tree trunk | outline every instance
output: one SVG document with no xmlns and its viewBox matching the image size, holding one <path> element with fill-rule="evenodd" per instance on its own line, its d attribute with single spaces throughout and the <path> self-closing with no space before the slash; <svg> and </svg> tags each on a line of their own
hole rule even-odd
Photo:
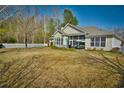
<svg viewBox="0 0 124 93">
<path fill-rule="evenodd" d="M 27 33 L 25 33 L 25 48 L 27 48 Z"/>
</svg>

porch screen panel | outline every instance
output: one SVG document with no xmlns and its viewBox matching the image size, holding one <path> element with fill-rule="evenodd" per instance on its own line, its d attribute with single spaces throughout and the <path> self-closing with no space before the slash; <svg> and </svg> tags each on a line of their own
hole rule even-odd
<svg viewBox="0 0 124 93">
<path fill-rule="evenodd" d="M 100 37 L 96 37 L 95 40 L 95 46 L 98 47 L 100 46 Z"/>
<path fill-rule="evenodd" d="M 63 45 L 63 38 L 61 38 L 61 45 Z"/>
<path fill-rule="evenodd" d="M 91 39 L 91 46 L 94 46 L 94 42 L 95 38 L 93 36 Z"/>
<path fill-rule="evenodd" d="M 101 37 L 101 47 L 105 47 L 106 39 L 106 37 Z"/>
</svg>

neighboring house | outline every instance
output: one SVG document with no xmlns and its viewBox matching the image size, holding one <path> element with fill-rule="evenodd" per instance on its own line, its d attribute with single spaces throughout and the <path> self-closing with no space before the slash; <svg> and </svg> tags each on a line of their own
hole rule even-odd
<svg viewBox="0 0 124 93">
<path fill-rule="evenodd" d="M 99 29 L 95 27 L 81 27 L 75 26 L 71 24 L 68 23 L 65 27 L 61 28 L 61 30 L 60 31 L 56 31 L 52 36 L 50 39 L 50 43 L 53 43 L 51 44 L 57 47 L 63 47 L 67 48 L 69 47 L 80 48 L 89 49 L 93 49 L 95 48 L 96 50 L 99 49 L 101 50 L 102 49 L 106 51 L 110 51 L 114 48 L 120 48 L 121 50 L 121 47 L 123 40 L 112 32 L 108 31 L 105 31 L 101 29 Z"/>
</svg>

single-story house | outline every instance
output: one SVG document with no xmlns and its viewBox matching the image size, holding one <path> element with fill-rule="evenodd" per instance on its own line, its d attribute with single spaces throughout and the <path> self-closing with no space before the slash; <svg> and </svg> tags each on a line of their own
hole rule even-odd
<svg viewBox="0 0 124 93">
<path fill-rule="evenodd" d="M 106 31 L 102 29 L 100 29 L 96 27 L 81 27 L 73 25 L 68 23 L 68 25 L 67 23 L 64 27 L 60 28 L 62 29 L 57 31 L 51 36 L 50 40 L 50 44 L 51 44 L 57 47 L 62 47 L 66 48 L 71 47 L 78 48 L 91 49 L 95 49 L 93 48 L 100 50 L 98 49 L 102 50 L 101 49 L 106 51 L 110 51 L 114 48 L 118 48 L 122 49 L 121 48 L 123 41 L 121 38 L 112 32 L 110 31 Z"/>
</svg>

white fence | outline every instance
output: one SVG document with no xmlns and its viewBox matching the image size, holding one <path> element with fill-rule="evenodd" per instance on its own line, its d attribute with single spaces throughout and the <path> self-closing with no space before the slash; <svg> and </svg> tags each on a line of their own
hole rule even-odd
<svg viewBox="0 0 124 93">
<path fill-rule="evenodd" d="M 20 43 L 22 44 L 18 43 L 15 44 L 11 43 L 2 43 L 5 48 L 25 48 L 25 44 L 24 44 Z M 28 49 L 29 48 L 38 47 L 44 47 L 48 45 L 46 44 L 27 44 Z"/>
</svg>

